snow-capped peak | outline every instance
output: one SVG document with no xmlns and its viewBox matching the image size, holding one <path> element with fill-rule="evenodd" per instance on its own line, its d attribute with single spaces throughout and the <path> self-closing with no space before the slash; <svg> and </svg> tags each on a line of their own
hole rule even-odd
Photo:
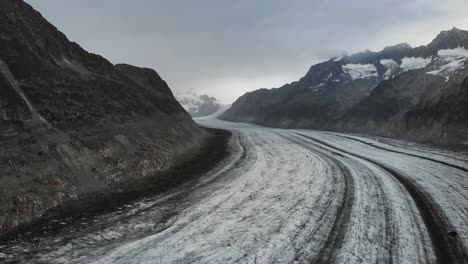
<svg viewBox="0 0 468 264">
<path fill-rule="evenodd" d="M 196 117 L 206 116 L 211 114 L 217 111 L 221 106 L 221 105 L 216 98 L 205 95 L 200 95 L 193 91 L 189 91 L 179 95 L 175 97 L 178 98 L 177 99 L 184 108 L 191 116 Z"/>
</svg>

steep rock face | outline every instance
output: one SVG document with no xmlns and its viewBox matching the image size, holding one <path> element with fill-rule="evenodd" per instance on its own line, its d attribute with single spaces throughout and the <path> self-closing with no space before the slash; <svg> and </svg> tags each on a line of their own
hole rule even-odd
<svg viewBox="0 0 468 264">
<path fill-rule="evenodd" d="M 405 87 L 413 89 L 422 88 L 425 93 L 417 97 L 404 91 L 393 83 L 378 87 L 381 92 L 377 92 L 361 103 L 355 106 L 339 122 L 338 127 L 347 131 L 377 134 L 387 136 L 405 138 L 418 141 L 448 144 L 468 144 L 468 122 L 467 118 L 468 88 L 468 72 L 464 72 L 460 81 L 447 83 L 435 77 L 427 77 L 425 86 L 419 84 L 415 81 Z M 422 79 L 418 80 L 423 83 Z"/>
<path fill-rule="evenodd" d="M 233 105 L 221 118 L 232 121 L 250 122 L 270 126 L 292 128 L 307 128 L 337 130 L 376 134 L 397 137 L 403 137 L 423 141 L 447 143 L 463 143 L 467 139 L 461 136 L 464 125 L 460 117 L 455 121 L 447 115 L 452 110 L 448 108 L 455 95 L 464 94 L 463 82 L 468 75 L 465 65 L 468 58 L 468 31 L 454 29 L 442 32 L 427 46 L 412 48 L 406 43 L 384 48 L 381 52 L 365 52 L 333 59 L 313 66 L 303 79 L 276 89 L 262 89 L 246 94 L 238 99 Z M 429 116 L 435 111 L 446 118 L 443 119 Z M 452 135 L 456 135 L 457 140 L 452 140 Z M 444 111 L 442 104 L 447 107 Z"/>
<path fill-rule="evenodd" d="M 216 98 L 206 95 L 198 95 L 197 93 L 188 91 L 176 97 L 181 104 L 189 113 L 193 117 L 199 117 L 208 116 L 218 111 L 222 106 L 220 102 Z"/>
<path fill-rule="evenodd" d="M 29 5 L 19 0 L 5 0 L 0 2 L 0 203 L 0 232 L 38 217 L 47 209 L 70 199 L 74 199 L 83 194 L 102 191 L 116 183 L 136 177 L 155 176 L 175 164 L 183 153 L 194 151 L 203 142 L 204 134 L 174 98 L 168 86 L 153 70 L 124 65 L 115 66 L 100 56 L 89 53 L 68 39 Z"/>
</svg>

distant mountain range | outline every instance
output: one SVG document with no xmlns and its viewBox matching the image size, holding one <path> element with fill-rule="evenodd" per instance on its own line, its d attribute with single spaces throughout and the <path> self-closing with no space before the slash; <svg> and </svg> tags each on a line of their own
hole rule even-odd
<svg viewBox="0 0 468 264">
<path fill-rule="evenodd" d="M 426 142 L 462 144 L 468 141 L 468 70 L 467 66 L 468 52 L 468 31 L 453 29 L 441 32 L 429 45 L 413 48 L 406 43 L 388 47 L 379 52 L 366 51 L 361 53 L 335 58 L 312 66 L 306 75 L 298 81 L 273 89 L 262 89 L 247 93 L 239 98 L 220 118 L 225 120 L 255 123 L 268 126 L 288 128 L 308 128 L 356 132 L 411 139 Z"/>
<path fill-rule="evenodd" d="M 216 98 L 206 95 L 200 95 L 192 91 L 189 91 L 182 94 L 176 96 L 177 99 L 189 114 L 193 117 L 201 117 L 210 115 L 216 112 L 220 109 L 222 105 Z"/>
</svg>

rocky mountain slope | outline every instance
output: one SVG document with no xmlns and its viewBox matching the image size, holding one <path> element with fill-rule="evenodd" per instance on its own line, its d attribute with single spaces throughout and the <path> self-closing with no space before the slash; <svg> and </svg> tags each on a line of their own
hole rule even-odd
<svg viewBox="0 0 468 264">
<path fill-rule="evenodd" d="M 175 99 L 166 83 L 154 70 L 125 65 L 113 65 L 101 56 L 89 53 L 68 39 L 29 5 L 20 0 L 1 0 L 0 5 L 0 232 L 38 217 L 47 209 L 85 194 L 102 191 L 115 183 L 147 176 L 155 176 L 179 162 L 186 153 L 194 153 L 203 142 L 206 134 L 193 121 Z"/>
<path fill-rule="evenodd" d="M 222 105 L 216 98 L 205 95 L 199 95 L 191 90 L 187 92 L 180 95 L 176 96 L 181 105 L 186 109 L 192 117 L 201 117 L 210 115 L 214 113 L 220 109 Z"/>
<path fill-rule="evenodd" d="M 468 141 L 466 115 L 466 89 L 468 70 L 465 66 L 468 58 L 468 31 L 454 29 L 442 32 L 427 46 L 412 48 L 406 43 L 384 48 L 381 52 L 368 51 L 339 58 L 333 58 L 328 61 L 312 66 L 306 76 L 298 81 L 276 89 L 262 89 L 242 95 L 221 118 L 226 120 L 248 122 L 277 127 L 326 129 L 376 134 L 395 137 L 410 138 L 414 140 L 441 143 L 462 143 Z"/>
</svg>

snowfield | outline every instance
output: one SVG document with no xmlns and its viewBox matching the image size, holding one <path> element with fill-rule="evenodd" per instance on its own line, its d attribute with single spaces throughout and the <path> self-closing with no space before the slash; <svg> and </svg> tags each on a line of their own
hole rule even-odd
<svg viewBox="0 0 468 264">
<path fill-rule="evenodd" d="M 412 70 L 420 69 L 425 67 L 431 63 L 432 59 L 432 57 L 427 58 L 417 57 L 406 57 L 402 59 L 402 64 L 401 62 L 400 69 L 401 67 L 403 72 L 404 72 Z"/>
<path fill-rule="evenodd" d="M 343 71 L 347 73 L 353 80 L 360 79 L 368 79 L 374 77 L 378 77 L 377 68 L 372 64 L 345 64 L 347 65 L 342 65 L 342 67 Z"/>
<path fill-rule="evenodd" d="M 441 65 L 435 70 L 428 72 L 428 74 L 439 75 L 447 78 L 447 80 L 452 76 L 454 72 L 455 72 L 463 66 L 465 62 L 468 58 L 468 50 L 462 47 L 458 47 L 460 48 L 453 49 L 439 50 L 438 52 L 439 60 Z"/>
<path fill-rule="evenodd" d="M 468 263 L 468 157 L 462 154 L 434 149 L 395 140 L 384 140 L 345 134 L 303 130 L 287 130 L 266 128 L 253 125 L 220 121 L 213 116 L 196 120 L 203 126 L 222 128 L 233 131 L 231 156 L 203 177 L 168 193 L 133 203 L 96 218 L 90 225 L 79 229 L 72 227 L 56 237 L 42 239 L 35 245 L 19 242 L 14 246 L 0 248 L 4 259 L 13 258 L 36 263 L 278 263 Z"/>
</svg>

